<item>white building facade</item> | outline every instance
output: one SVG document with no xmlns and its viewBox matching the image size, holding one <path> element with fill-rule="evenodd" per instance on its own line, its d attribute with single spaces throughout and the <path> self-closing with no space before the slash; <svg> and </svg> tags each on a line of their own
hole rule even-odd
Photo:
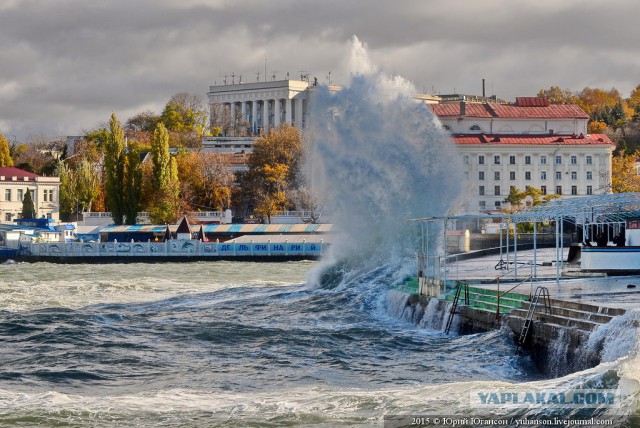
<svg viewBox="0 0 640 428">
<path fill-rule="evenodd" d="M 245 83 L 226 85 L 211 86 L 208 95 L 210 105 L 219 104 L 230 111 L 232 121 L 241 120 L 249 124 L 250 131 L 253 135 L 257 135 L 262 131 L 280 127 L 284 123 L 303 128 L 307 105 L 309 83 L 305 81 L 291 80 L 280 80 L 280 81 Z"/>
<path fill-rule="evenodd" d="M 4 167 L 0 169 L 0 222 L 5 223 L 13 223 L 14 219 L 21 218 L 23 199 L 29 189 L 35 208 L 37 217 L 43 217 L 53 219 L 59 222 L 59 193 L 60 181 L 58 177 L 45 177 L 13 167 Z"/>
<path fill-rule="evenodd" d="M 554 194 L 564 197 L 575 197 L 611 193 L 611 162 L 614 145 L 605 134 L 587 135 L 588 115 L 576 105 L 551 105 L 541 98 L 519 98 L 514 104 L 476 103 L 439 104 L 430 106 L 445 128 L 451 132 L 460 154 L 467 187 L 465 212 L 471 214 L 484 213 L 502 208 L 512 186 L 522 191 L 528 186 L 540 189 L 544 195 Z"/>
</svg>

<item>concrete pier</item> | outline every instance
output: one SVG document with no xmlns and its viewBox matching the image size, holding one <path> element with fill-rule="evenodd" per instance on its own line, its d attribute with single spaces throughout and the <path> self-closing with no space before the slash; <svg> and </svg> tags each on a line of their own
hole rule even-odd
<svg viewBox="0 0 640 428">
<path fill-rule="evenodd" d="M 555 250 L 545 250 L 537 255 L 539 264 L 537 278 L 528 278 L 532 270 L 529 262 L 532 254 L 520 254 L 521 272 L 516 279 L 512 270 L 503 271 L 495 269 L 497 256 L 490 256 L 447 265 L 446 280 L 441 282 L 440 295 L 435 296 L 418 295 L 418 285 L 408 280 L 403 291 L 416 293 L 407 300 L 407 305 L 416 307 L 414 313 L 418 314 L 430 308 L 441 313 L 435 317 L 446 321 L 452 308 L 456 286 L 464 283 L 468 288 L 468 299 L 461 293 L 450 333 L 470 334 L 505 328 L 513 337 L 514 343 L 518 344 L 534 291 L 539 285 L 548 288 L 551 298 L 548 309 L 539 304 L 533 313 L 532 322 L 521 349 L 529 354 L 540 372 L 550 376 L 560 376 L 597 365 L 600 361 L 600 349 L 588 340 L 593 331 L 630 309 L 640 308 L 640 277 L 577 277 L 580 273 L 574 267 L 565 264 L 561 279 L 555 280 L 556 268 Z"/>
</svg>

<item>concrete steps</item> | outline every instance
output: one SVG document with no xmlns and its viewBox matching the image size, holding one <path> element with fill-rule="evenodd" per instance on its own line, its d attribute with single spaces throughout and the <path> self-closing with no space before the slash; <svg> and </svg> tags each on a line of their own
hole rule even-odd
<svg viewBox="0 0 640 428">
<path fill-rule="evenodd" d="M 550 313 L 547 313 L 543 304 L 539 302 L 533 317 L 534 324 L 539 323 L 554 324 L 558 326 L 575 328 L 587 332 L 594 330 L 599 325 L 608 323 L 613 317 L 624 314 L 625 310 L 614 308 L 605 308 L 589 304 L 585 304 L 573 301 L 563 301 L 554 299 L 550 299 Z M 531 303 L 527 302 L 521 308 L 512 310 L 508 316 L 525 320 L 530 304 Z"/>
</svg>

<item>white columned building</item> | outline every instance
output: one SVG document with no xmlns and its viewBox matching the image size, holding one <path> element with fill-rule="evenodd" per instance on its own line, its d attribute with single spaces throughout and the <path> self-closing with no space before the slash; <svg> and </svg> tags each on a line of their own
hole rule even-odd
<svg viewBox="0 0 640 428">
<path fill-rule="evenodd" d="M 296 80 L 278 80 L 280 81 L 245 83 L 210 86 L 208 94 L 209 104 L 231 105 L 230 110 L 233 120 L 238 117 L 238 109 L 241 113 L 241 119 L 248 122 L 248 129 L 242 130 L 241 134 L 249 136 L 256 136 L 263 132 L 273 128 L 277 129 L 284 123 L 295 126 L 302 127 L 303 123 L 303 101 L 308 98 L 309 82 Z M 251 103 L 251 113 L 249 114 L 247 105 Z M 239 103 L 241 108 L 236 108 Z M 295 111 L 291 108 L 295 105 Z"/>
</svg>

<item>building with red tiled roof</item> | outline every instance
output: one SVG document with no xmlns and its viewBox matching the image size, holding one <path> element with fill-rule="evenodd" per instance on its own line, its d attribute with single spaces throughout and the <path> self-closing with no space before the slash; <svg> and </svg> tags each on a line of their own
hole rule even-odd
<svg viewBox="0 0 640 428">
<path fill-rule="evenodd" d="M 47 177 L 36 174 L 13 167 L 0 167 L 0 222 L 5 223 L 13 223 L 13 220 L 20 217 L 22 210 L 22 201 L 28 189 L 31 193 L 37 216 L 42 217 L 51 218 L 57 221 L 59 218 L 59 193 L 60 181 L 58 177 Z"/>
<path fill-rule="evenodd" d="M 444 128 L 451 132 L 461 156 L 463 169 L 467 184 L 466 211 L 472 213 L 491 211 L 503 206 L 512 186 L 522 191 L 528 186 L 540 189 L 545 194 L 555 194 L 565 197 L 575 197 L 610 193 L 612 153 L 615 146 L 605 134 L 591 135 L 587 134 L 588 115 L 577 105 L 555 105 L 540 97 L 523 97 L 510 104 L 498 103 L 474 103 L 463 100 L 458 103 L 428 105 L 438 117 Z"/>
<path fill-rule="evenodd" d="M 589 116 L 577 105 L 563 105 L 549 104 L 545 98 L 533 97 L 523 97 L 510 104 L 492 103 L 471 103 L 464 100 L 458 103 L 442 104 L 430 104 L 429 106 L 440 120 L 445 128 L 455 134 L 477 133 L 498 134 L 547 134 L 558 135 L 586 134 Z"/>
</svg>

